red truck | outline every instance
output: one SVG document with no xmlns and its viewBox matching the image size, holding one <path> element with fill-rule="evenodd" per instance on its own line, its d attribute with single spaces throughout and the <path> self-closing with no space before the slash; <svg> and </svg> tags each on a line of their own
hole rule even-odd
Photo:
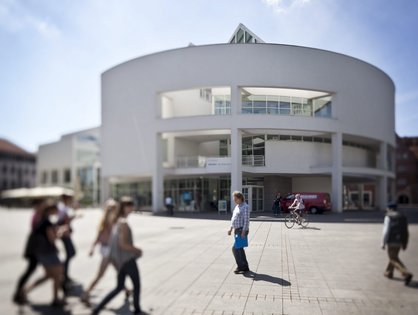
<svg viewBox="0 0 418 315">
<path fill-rule="evenodd" d="M 288 208 L 293 202 L 296 194 L 300 194 L 305 206 L 305 211 L 309 211 L 313 214 L 322 213 L 325 211 L 331 211 L 331 204 L 330 195 L 327 193 L 323 193 L 301 192 L 293 192 L 295 193 L 290 193 L 284 196 L 281 201 L 281 205 L 282 211 L 287 212 L 291 211 Z"/>
</svg>

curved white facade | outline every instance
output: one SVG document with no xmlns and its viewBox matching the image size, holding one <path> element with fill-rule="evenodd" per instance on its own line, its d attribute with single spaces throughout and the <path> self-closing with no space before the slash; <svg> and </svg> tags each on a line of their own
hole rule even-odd
<svg viewBox="0 0 418 315">
<path fill-rule="evenodd" d="M 334 211 L 343 211 L 344 184 L 366 185 L 371 184 L 376 186 L 373 205 L 383 208 L 392 192 L 392 185 L 387 185 L 394 177 L 392 157 L 395 144 L 394 107 L 394 84 L 386 74 L 372 65 L 351 57 L 327 51 L 302 47 L 271 44 L 220 44 L 204 46 L 195 46 L 162 52 L 138 58 L 119 65 L 102 74 L 102 175 L 104 179 L 104 197 L 110 194 L 108 183 L 152 180 L 152 206 L 155 211 L 163 208 L 164 180 L 179 178 L 201 178 L 223 176 L 230 177 L 230 191 L 242 189 L 242 185 L 255 178 L 263 188 L 263 208 L 270 207 L 274 191 L 327 191 L 331 193 Z M 315 95 L 325 95 L 332 99 L 326 117 L 315 116 Z M 250 137 L 256 151 L 256 135 L 263 144 L 262 154 L 245 156 L 244 139 Z M 212 108 L 217 91 L 225 96 L 227 106 L 219 111 Z M 296 102 L 305 103 L 306 113 L 295 114 Z M 225 153 L 220 156 L 217 142 L 226 141 Z M 189 157 L 198 157 L 196 166 L 178 161 L 193 161 Z M 266 109 L 258 110 L 266 94 Z M 215 167 L 209 167 L 208 158 L 215 158 Z M 193 99 L 200 90 L 200 101 Z M 248 95 L 252 91 L 264 96 Z M 293 99 L 288 106 L 284 99 Z M 200 195 L 205 192 L 203 181 Z M 259 158 L 260 163 L 254 163 L 254 158 Z M 270 111 L 270 105 L 279 107 Z"/>
</svg>

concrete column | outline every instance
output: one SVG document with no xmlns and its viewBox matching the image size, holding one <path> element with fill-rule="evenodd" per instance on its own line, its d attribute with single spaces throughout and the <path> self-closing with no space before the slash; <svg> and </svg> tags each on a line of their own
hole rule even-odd
<svg viewBox="0 0 418 315">
<path fill-rule="evenodd" d="M 387 148 L 387 144 L 385 142 L 381 142 L 380 144 L 379 157 L 380 157 L 379 162 L 379 168 L 383 170 L 387 170 L 388 169 L 387 156 L 388 152 Z"/>
<path fill-rule="evenodd" d="M 358 184 L 358 188 L 359 204 L 359 208 L 360 210 L 364 209 L 364 184 Z"/>
<path fill-rule="evenodd" d="M 112 197 L 110 191 L 110 187 L 109 178 L 107 177 L 101 177 L 100 186 L 101 184 L 101 189 L 100 200 L 101 204 L 104 204 L 105 201 L 111 197 Z"/>
<path fill-rule="evenodd" d="M 379 198 L 378 202 L 378 206 L 380 210 L 385 210 L 387 205 L 388 199 L 388 179 L 386 175 L 384 175 L 379 178 L 379 190 L 378 194 Z M 386 142 L 382 142 L 380 143 L 379 154 L 379 167 L 382 171 L 386 171 L 388 169 L 387 160 L 387 146 Z"/>
<path fill-rule="evenodd" d="M 163 164 L 162 136 L 159 132 L 155 137 L 155 150 L 156 158 L 154 162 L 154 165 L 152 179 L 152 208 L 154 213 L 163 210 L 164 208 L 163 200 L 164 196 L 164 187 Z"/>
<path fill-rule="evenodd" d="M 242 131 L 234 127 L 231 131 L 231 193 L 236 190 L 241 191 L 242 189 Z M 235 205 L 231 197 L 231 209 L 233 209 Z"/>
<path fill-rule="evenodd" d="M 342 159 L 342 152 L 343 148 L 342 143 L 342 133 L 336 133 L 332 134 L 332 162 L 333 160 L 332 167 L 332 202 L 333 212 L 342 212 L 343 208 L 343 182 Z"/>
<path fill-rule="evenodd" d="M 379 187 L 378 196 L 379 200 L 378 201 L 378 206 L 379 210 L 385 210 L 388 202 L 388 180 L 387 176 L 381 176 L 379 179 L 379 184 L 378 189 Z"/>
<path fill-rule="evenodd" d="M 236 86 L 232 86 L 231 89 L 231 115 L 235 116 L 241 113 L 241 90 L 240 88 Z"/>
</svg>

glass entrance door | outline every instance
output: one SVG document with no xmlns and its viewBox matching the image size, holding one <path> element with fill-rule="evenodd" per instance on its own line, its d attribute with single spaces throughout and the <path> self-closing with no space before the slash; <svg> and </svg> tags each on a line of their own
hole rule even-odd
<svg viewBox="0 0 418 315">
<path fill-rule="evenodd" d="M 259 212 L 263 211 L 263 200 L 264 188 L 263 186 L 249 185 L 244 185 L 242 189 L 245 199 L 250 208 L 250 211 Z"/>
</svg>

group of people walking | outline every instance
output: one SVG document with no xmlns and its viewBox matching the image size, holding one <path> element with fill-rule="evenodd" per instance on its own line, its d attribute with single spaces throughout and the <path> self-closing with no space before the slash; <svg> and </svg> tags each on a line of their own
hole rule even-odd
<svg viewBox="0 0 418 315">
<path fill-rule="evenodd" d="M 71 207 L 72 200 L 71 196 L 63 196 L 58 204 L 52 200 L 38 199 L 33 202 L 34 211 L 31 222 L 31 230 L 25 246 L 24 255 L 28 263 L 27 268 L 18 281 L 13 300 L 16 304 L 26 304 L 29 293 L 48 279 L 52 279 L 53 285 L 53 298 L 51 306 L 56 307 L 63 307 L 66 303 L 65 299 L 74 281 L 69 276 L 69 265 L 76 252 L 71 237 L 72 232 L 71 221 L 76 218 Z M 100 253 L 102 257 L 97 274 L 82 295 L 81 300 L 90 306 L 90 294 L 104 274 L 108 266 L 112 264 L 117 272 L 117 282 L 114 289 L 105 296 L 92 310 L 92 314 L 97 314 L 120 292 L 125 289 L 127 298 L 132 292 L 126 289 L 124 283 L 127 276 L 131 279 L 133 286 L 133 314 L 143 314 L 140 305 L 140 278 L 136 260 L 142 256 L 142 250 L 134 246 L 132 232 L 127 220 L 128 215 L 134 210 L 134 201 L 129 197 L 122 197 L 118 203 L 112 199 L 105 203 L 104 212 L 98 228 L 97 235 L 92 245 L 89 255 L 93 255 L 96 246 L 100 244 Z M 45 274 L 31 284 L 27 284 L 31 275 L 35 272 L 38 265 L 42 265 L 45 270 Z M 58 249 L 55 243 L 58 239 L 62 240 L 65 253 L 65 261 L 60 261 Z"/>
<path fill-rule="evenodd" d="M 24 252 L 24 256 L 27 260 L 27 269 L 19 279 L 16 290 L 13 297 L 15 303 L 22 304 L 26 302 L 27 296 L 31 291 L 44 282 L 49 279 L 53 279 L 53 306 L 62 306 L 65 302 L 64 298 L 72 281 L 68 275 L 70 261 L 75 255 L 75 249 L 71 237 L 71 222 L 75 217 L 71 215 L 70 208 L 71 196 L 62 196 L 61 200 L 58 204 L 51 200 L 37 199 L 33 201 L 34 212 L 31 221 L 31 231 L 27 240 Z M 42 265 L 46 273 L 30 285 L 26 285 L 30 277 L 35 271 L 38 265 Z M 65 250 L 65 260 L 62 264 L 58 255 L 58 249 L 55 242 L 58 238 L 62 240 Z M 59 297 L 62 290 L 62 298 Z"/>
<path fill-rule="evenodd" d="M 65 298 L 71 286 L 72 281 L 69 275 L 69 265 L 76 252 L 71 237 L 72 233 L 71 222 L 76 218 L 72 210 L 72 197 L 63 195 L 59 204 L 50 200 L 38 199 L 33 202 L 34 211 L 31 221 L 31 231 L 24 250 L 24 256 L 27 260 L 27 268 L 19 279 L 13 299 L 16 304 L 26 304 L 28 294 L 38 286 L 47 280 L 52 278 L 53 286 L 53 295 L 52 306 L 59 307 L 65 305 Z M 90 294 L 104 274 L 109 265 L 113 265 L 117 272 L 117 279 L 115 288 L 106 295 L 92 310 L 92 314 L 97 314 L 118 294 L 124 290 L 127 298 L 131 293 L 125 286 L 126 276 L 131 279 L 133 286 L 133 298 L 134 314 L 143 314 L 140 305 L 140 277 L 136 260 L 142 256 L 142 250 L 134 245 L 132 231 L 127 221 L 127 217 L 134 209 L 134 201 L 129 197 L 122 197 L 118 203 L 112 199 L 106 201 L 96 236 L 89 252 L 90 257 L 98 244 L 102 258 L 96 275 L 80 298 L 85 304 L 90 305 Z M 408 231 L 406 217 L 398 212 L 395 204 L 389 204 L 385 218 L 382 245 L 383 249 L 388 249 L 389 263 L 384 274 L 387 278 L 393 278 L 395 268 L 403 275 L 406 286 L 410 283 L 413 276 L 399 259 L 399 253 L 401 249 L 406 249 L 408 242 Z M 235 207 L 232 213 L 231 223 L 227 235 L 234 235 L 234 244 L 232 250 L 237 266 L 235 274 L 245 273 L 250 271 L 244 248 L 248 246 L 248 239 L 250 220 L 250 211 L 243 194 L 236 190 L 233 194 Z M 27 285 L 29 279 L 39 264 L 44 268 L 45 274 L 31 284 Z M 62 240 L 65 251 L 65 262 L 60 261 L 56 244 L 57 239 Z"/>
</svg>

